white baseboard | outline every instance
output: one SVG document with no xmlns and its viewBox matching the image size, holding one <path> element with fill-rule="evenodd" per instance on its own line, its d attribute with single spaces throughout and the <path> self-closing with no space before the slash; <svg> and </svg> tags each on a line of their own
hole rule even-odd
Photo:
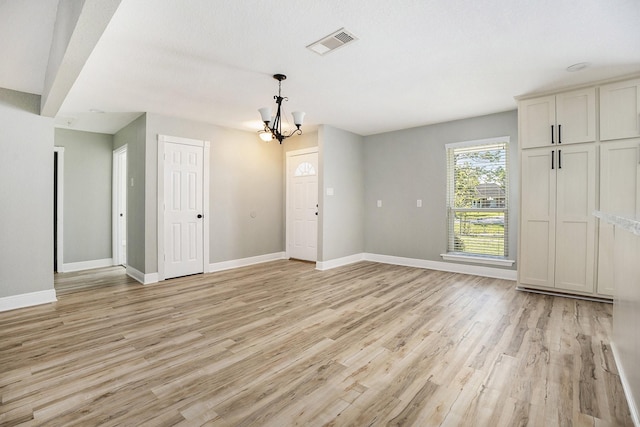
<svg viewBox="0 0 640 427">
<path fill-rule="evenodd" d="M 624 392 L 631 415 L 631 417 L 635 427 L 640 427 L 640 408 L 638 408 L 637 404 L 634 400 L 634 397 L 631 392 L 631 389 L 627 375 L 623 366 L 620 362 L 620 357 L 614 342 L 611 342 L 612 351 Z M 640 398 L 640 396 L 636 397 Z"/>
<path fill-rule="evenodd" d="M 80 262 L 66 263 L 62 264 L 58 270 L 58 272 L 71 272 L 84 270 L 97 268 L 108 267 L 113 265 L 113 258 L 102 259 L 85 261 Z"/>
<path fill-rule="evenodd" d="M 364 260 L 382 263 L 406 266 L 458 273 L 494 278 L 517 281 L 517 271 L 490 267 L 428 260 L 408 258 L 378 254 L 364 253 Z"/>
<path fill-rule="evenodd" d="M 151 273 L 147 274 L 143 273 L 136 269 L 130 266 L 126 266 L 126 274 L 139 282 L 144 285 L 150 284 L 158 282 L 158 273 Z"/>
<path fill-rule="evenodd" d="M 364 260 L 364 253 L 359 253 L 361 254 L 356 254 L 345 257 L 330 260 L 326 261 L 320 261 L 316 262 L 316 269 L 322 271 L 331 269 L 355 263 Z"/>
<path fill-rule="evenodd" d="M 43 304 L 49 303 L 57 301 L 55 289 L 48 290 L 40 291 L 0 298 L 0 312 Z"/>
<path fill-rule="evenodd" d="M 266 254 L 257 256 L 233 260 L 214 263 L 209 264 L 209 272 L 216 272 L 236 268 L 248 266 L 256 264 L 278 260 L 285 259 L 285 252 L 278 252 L 276 253 Z"/>
</svg>

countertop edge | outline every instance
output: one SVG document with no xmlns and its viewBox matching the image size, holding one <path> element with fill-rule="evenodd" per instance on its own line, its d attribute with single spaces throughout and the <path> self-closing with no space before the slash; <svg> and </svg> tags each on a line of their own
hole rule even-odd
<svg viewBox="0 0 640 427">
<path fill-rule="evenodd" d="M 601 211 L 594 211 L 593 215 L 601 220 L 637 235 L 640 236 L 640 220 L 628 217 L 605 212 Z"/>
</svg>

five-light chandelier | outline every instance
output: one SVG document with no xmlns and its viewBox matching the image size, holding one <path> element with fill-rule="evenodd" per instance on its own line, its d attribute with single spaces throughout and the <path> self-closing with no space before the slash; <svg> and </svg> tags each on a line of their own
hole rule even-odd
<svg viewBox="0 0 640 427">
<path fill-rule="evenodd" d="M 288 101 L 288 98 L 281 95 L 281 82 L 286 79 L 286 75 L 282 74 L 276 74 L 272 77 L 279 81 L 278 95 L 274 96 L 277 106 L 277 111 L 275 117 L 272 118 L 271 113 L 271 108 L 267 107 L 261 108 L 259 110 L 262 120 L 264 123 L 264 130 L 260 132 L 260 138 L 265 141 L 269 141 L 276 138 L 281 145 L 284 139 L 296 134 L 302 134 L 301 127 L 303 123 L 305 112 L 296 111 L 292 112 L 294 122 L 296 129 L 288 133 L 282 131 L 281 112 L 283 99 Z"/>
</svg>

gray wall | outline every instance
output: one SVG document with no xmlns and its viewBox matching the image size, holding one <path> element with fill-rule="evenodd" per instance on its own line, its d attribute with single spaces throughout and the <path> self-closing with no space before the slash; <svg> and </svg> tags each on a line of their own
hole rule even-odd
<svg viewBox="0 0 640 427">
<path fill-rule="evenodd" d="M 141 272 L 145 273 L 145 164 L 146 142 L 146 113 L 138 118 L 115 134 L 113 140 L 113 148 L 119 148 L 127 143 L 127 264 Z"/>
<path fill-rule="evenodd" d="M 265 144 L 255 133 L 229 129 L 205 123 L 147 113 L 146 140 L 146 200 L 146 210 L 145 273 L 157 272 L 157 138 L 159 134 L 211 141 L 210 158 L 210 263 L 232 260 L 283 251 L 284 246 L 283 217 L 283 155 L 282 146 L 273 143 Z"/>
<path fill-rule="evenodd" d="M 446 157 L 445 144 L 455 142 L 503 136 L 510 136 L 510 171 L 509 259 L 517 259 L 518 197 L 519 179 L 517 149 L 517 110 L 490 115 L 364 137 L 365 203 L 364 211 L 365 227 L 365 252 L 435 261 L 442 261 L 440 254 L 447 251 L 446 168 Z M 416 208 L 417 199 L 423 200 L 423 208 Z M 382 208 L 375 207 L 377 200 L 382 200 Z"/>
<path fill-rule="evenodd" d="M 0 258 L 0 298 L 8 296 L 53 289 L 53 148 L 54 142 L 53 119 L 39 116 L 40 96 L 0 88 L 0 146 L 2 150 L 0 169 Z"/>
<path fill-rule="evenodd" d="M 106 259 L 112 257 L 112 155 L 113 135 L 62 129 L 55 129 L 55 146 L 64 147 L 64 188 L 63 219 L 64 264 L 76 262 Z"/>
<path fill-rule="evenodd" d="M 364 224 L 363 220 L 364 212 L 363 208 L 364 200 L 363 137 L 352 133 L 323 124 L 318 131 L 320 172 L 319 198 L 320 204 L 319 240 L 319 261 L 326 261 L 364 252 Z M 327 195 L 327 188 L 333 188 L 334 196 Z"/>
</svg>

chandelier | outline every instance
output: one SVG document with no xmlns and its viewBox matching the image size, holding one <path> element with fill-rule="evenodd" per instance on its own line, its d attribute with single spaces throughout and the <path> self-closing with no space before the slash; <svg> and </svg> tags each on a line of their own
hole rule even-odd
<svg viewBox="0 0 640 427">
<path fill-rule="evenodd" d="M 304 118 L 305 112 L 296 111 L 292 113 L 293 118 L 296 129 L 288 133 L 283 133 L 282 130 L 281 113 L 282 101 L 289 99 L 286 97 L 281 97 L 281 82 L 286 79 L 286 75 L 282 74 L 276 74 L 272 77 L 278 81 L 278 95 L 274 96 L 277 106 L 277 111 L 275 117 L 272 118 L 271 112 L 271 108 L 267 107 L 261 108 L 258 110 L 264 123 L 264 130 L 260 132 L 260 138 L 265 141 L 269 141 L 273 139 L 277 139 L 281 145 L 284 139 L 296 134 L 302 134 L 301 128 Z"/>
</svg>

